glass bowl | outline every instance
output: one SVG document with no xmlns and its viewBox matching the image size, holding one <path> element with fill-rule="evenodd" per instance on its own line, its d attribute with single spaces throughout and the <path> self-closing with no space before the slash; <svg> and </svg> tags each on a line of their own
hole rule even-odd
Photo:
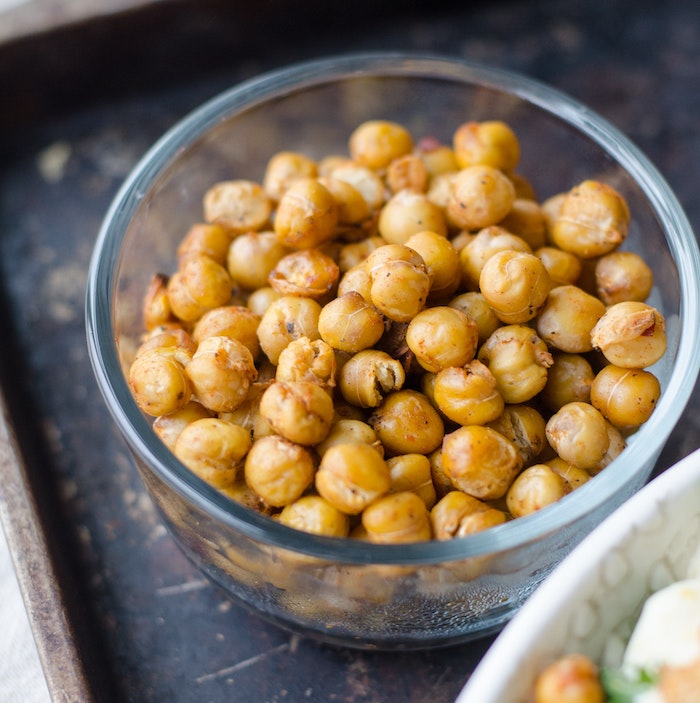
<svg viewBox="0 0 700 703">
<path fill-rule="evenodd" d="M 333 57 L 292 66 L 233 87 L 184 118 L 149 150 L 120 189 L 104 221 L 92 258 L 87 291 L 87 336 L 91 362 L 106 404 L 128 445 L 144 483 L 175 540 L 202 572 L 239 602 L 283 627 L 324 641 L 358 648 L 413 649 L 451 645 L 500 630 L 563 557 L 594 527 L 647 481 L 662 447 L 684 409 L 699 370 L 700 346 L 698 318 L 700 265 L 696 240 L 678 201 L 653 165 L 617 130 L 586 107 L 548 87 L 518 75 L 458 60 L 432 56 L 367 54 Z M 214 181 L 235 178 L 262 178 L 265 163 L 275 152 L 292 148 L 314 157 L 346 152 L 348 135 L 357 124 L 372 118 L 396 120 L 416 135 L 432 134 L 448 144 L 455 126 L 467 120 L 498 119 L 510 123 L 522 141 L 522 157 L 518 171 L 529 178 L 541 200 L 590 177 L 603 179 L 624 193 L 633 215 L 625 247 L 641 254 L 653 269 L 655 284 L 649 300 L 667 319 L 668 350 L 653 368 L 662 385 L 662 396 L 655 411 L 612 465 L 588 483 L 545 510 L 465 538 L 401 545 L 380 545 L 311 535 L 292 529 L 236 503 L 195 476 L 163 445 L 133 399 L 125 375 L 142 331 L 141 302 L 153 273 L 175 271 L 177 246 L 185 227 L 201 218 L 202 195 Z"/>
</svg>

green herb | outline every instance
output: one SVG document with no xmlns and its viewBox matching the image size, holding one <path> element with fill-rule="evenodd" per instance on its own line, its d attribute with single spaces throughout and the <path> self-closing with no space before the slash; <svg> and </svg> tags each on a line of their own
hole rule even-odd
<svg viewBox="0 0 700 703">
<path fill-rule="evenodd" d="M 608 703 L 634 703 L 635 697 L 650 690 L 656 685 L 657 679 L 656 675 L 644 670 L 637 671 L 634 677 L 615 669 L 603 668 L 601 671 L 601 679 L 603 686 L 608 698 Z"/>
</svg>

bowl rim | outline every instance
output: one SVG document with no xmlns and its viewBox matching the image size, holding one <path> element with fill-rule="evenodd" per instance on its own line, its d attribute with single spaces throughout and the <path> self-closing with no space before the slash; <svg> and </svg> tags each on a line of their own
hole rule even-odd
<svg viewBox="0 0 700 703">
<path fill-rule="evenodd" d="M 268 99 L 332 81 L 367 76 L 418 77 L 474 83 L 510 93 L 581 131 L 628 171 L 648 199 L 663 227 L 680 279 L 680 318 L 700 319 L 700 254 L 690 223 L 670 187 L 651 161 L 616 127 L 577 100 L 531 77 L 457 57 L 432 54 L 397 52 L 366 52 L 339 55 L 305 61 L 258 75 L 218 94 L 180 119 L 147 150 L 116 193 L 100 227 L 89 266 L 85 304 L 87 344 L 91 365 L 107 407 L 131 450 L 149 464 L 162 481 L 217 520 L 256 540 L 319 558 L 357 564 L 376 563 L 418 565 L 465 559 L 520 547 L 571 524 L 621 490 L 651 456 L 658 455 L 686 405 L 700 369 L 700 325 L 681 326 L 676 358 L 669 381 L 654 413 L 635 437 L 644 436 L 647 442 L 631 441 L 623 452 L 614 471 L 606 471 L 547 509 L 466 538 L 399 545 L 381 545 L 302 533 L 234 502 L 193 474 L 167 450 L 136 405 L 121 370 L 111 323 L 120 245 L 130 219 L 150 184 L 189 143 L 239 108 L 253 106 Z"/>
</svg>

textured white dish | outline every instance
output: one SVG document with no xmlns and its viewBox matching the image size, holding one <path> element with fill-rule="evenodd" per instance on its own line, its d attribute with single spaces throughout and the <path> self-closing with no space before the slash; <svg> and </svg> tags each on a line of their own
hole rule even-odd
<svg viewBox="0 0 700 703">
<path fill-rule="evenodd" d="M 700 548 L 700 449 L 690 455 L 652 481 L 605 520 L 554 570 L 502 632 L 472 675 L 455 703 L 531 703 L 535 677 L 547 664 L 563 654 L 578 652 L 588 655 L 600 664 L 616 665 L 620 661 L 624 644 L 645 600 L 650 594 L 696 570 L 698 565 L 691 562 Z"/>
</svg>

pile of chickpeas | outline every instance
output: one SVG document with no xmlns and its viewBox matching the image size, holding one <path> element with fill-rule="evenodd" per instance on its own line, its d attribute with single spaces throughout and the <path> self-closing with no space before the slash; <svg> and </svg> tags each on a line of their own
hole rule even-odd
<svg viewBox="0 0 700 703">
<path fill-rule="evenodd" d="M 646 301 L 653 284 L 651 269 L 638 255 L 621 247 L 627 236 L 631 215 L 624 197 L 610 185 L 591 178 L 539 202 L 530 182 L 517 171 L 521 145 L 512 128 L 498 120 L 459 124 L 448 144 L 429 136 L 417 139 L 402 125 L 382 119 L 362 122 L 349 136 L 347 152 L 315 159 L 294 150 L 273 154 L 259 180 L 238 179 L 214 183 L 203 195 L 202 218 L 182 234 L 176 272 L 155 274 L 143 301 L 145 335 L 130 367 L 129 384 L 140 409 L 154 418 L 153 429 L 184 465 L 231 498 L 301 531 L 382 543 L 401 543 L 466 536 L 532 513 L 562 498 L 609 465 L 625 446 L 626 437 L 648 419 L 660 395 L 659 382 L 649 369 L 666 351 L 665 321 Z"/>
</svg>

